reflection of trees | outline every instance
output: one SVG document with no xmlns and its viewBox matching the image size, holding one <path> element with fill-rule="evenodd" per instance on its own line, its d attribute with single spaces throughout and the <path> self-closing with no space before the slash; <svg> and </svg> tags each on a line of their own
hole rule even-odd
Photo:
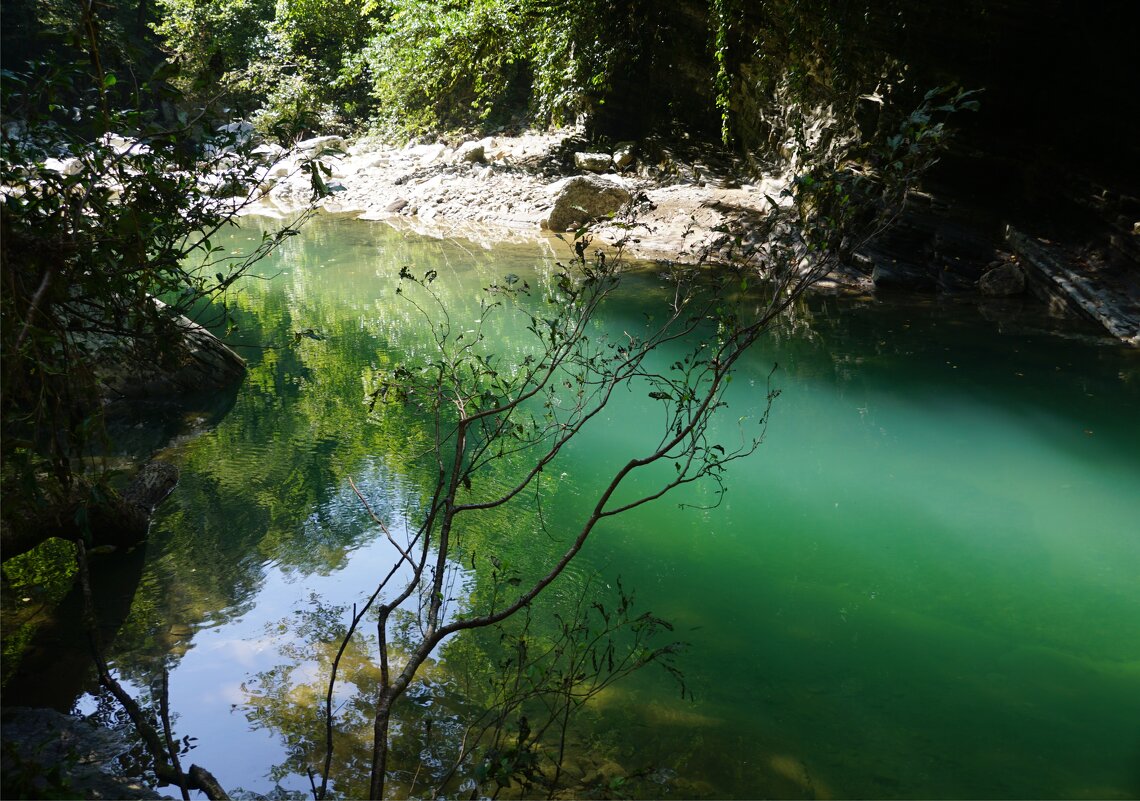
<svg viewBox="0 0 1140 801">
<path fill-rule="evenodd" d="M 468 794 L 477 786 L 526 798 L 568 788 L 576 794 L 629 794 L 653 767 L 631 761 L 603 779 L 595 766 L 616 764 L 612 748 L 574 724 L 597 724 L 596 715 L 581 718 L 587 704 L 629 673 L 656 662 L 676 675 L 671 658 L 680 645 L 663 640 L 670 626 L 648 613 L 635 612 L 633 598 L 620 588 L 607 592 L 596 582 L 586 581 L 571 603 L 554 604 L 562 610 L 555 613 L 545 605 L 495 629 L 464 633 L 444 643 L 437 660 L 430 661 L 399 707 L 392 744 L 391 781 L 397 796 Z M 288 639 L 279 652 L 287 662 L 262 672 L 242 687 L 249 694 L 244 713 L 253 726 L 277 732 L 286 748 L 287 760 L 269 773 L 276 782 L 291 774 L 304 775 L 324 760 L 324 721 L 321 711 L 329 673 L 344 626 L 346 607 L 329 606 L 313 596 L 306 611 L 269 628 Z M 338 797 L 367 796 L 371 753 L 374 690 L 381 678 L 374 660 L 376 638 L 356 634 L 341 658 L 335 729 L 338 740 L 332 772 Z M 393 638 L 414 643 L 415 615 L 407 614 L 397 623 Z M 483 584 L 499 580 L 487 574 Z M 405 651 L 397 646 L 397 661 Z"/>
<path fill-rule="evenodd" d="M 391 278 L 407 263 L 439 263 L 457 275 L 450 298 L 459 309 L 478 301 L 477 283 L 506 269 L 524 270 L 534 264 L 533 247 L 510 255 L 457 245 L 405 237 L 386 226 L 318 217 L 301 237 L 287 239 L 280 253 L 267 260 L 228 298 L 233 327 L 228 337 L 248 361 L 248 377 L 230 413 L 208 434 L 176 444 L 169 454 L 183 466 L 179 488 L 158 511 L 152 531 L 154 556 L 135 596 L 131 617 L 116 647 L 118 662 L 128 674 L 159 663 L 169 648 L 177 656 L 198 621 L 222 622 L 243 615 L 253 603 L 267 562 L 300 573 L 335 571 L 351 548 L 370 536 L 364 511 L 345 480 L 351 475 L 402 511 L 415 508 L 420 492 L 413 463 L 428 443 L 419 423 L 397 407 L 369 416 L 362 404 L 364 387 L 374 371 L 389 366 L 394 348 L 414 348 L 422 334 L 394 298 Z M 219 245 L 238 251 L 246 239 L 260 239 L 252 221 Z"/>
</svg>

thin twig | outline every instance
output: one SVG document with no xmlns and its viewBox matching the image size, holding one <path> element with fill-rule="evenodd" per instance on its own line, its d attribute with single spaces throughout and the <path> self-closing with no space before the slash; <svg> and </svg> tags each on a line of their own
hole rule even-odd
<svg viewBox="0 0 1140 801">
<path fill-rule="evenodd" d="M 178 751 L 174 743 L 169 714 L 169 693 L 168 672 L 165 666 L 163 666 L 161 677 L 160 713 L 168 754 L 172 765 L 179 778 L 178 784 L 184 801 L 190 801 L 190 797 L 183 772 L 179 762 Z"/>
</svg>

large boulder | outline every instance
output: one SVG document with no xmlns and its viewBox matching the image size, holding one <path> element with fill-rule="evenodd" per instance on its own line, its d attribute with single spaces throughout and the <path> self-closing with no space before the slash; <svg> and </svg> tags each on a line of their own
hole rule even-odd
<svg viewBox="0 0 1140 801">
<path fill-rule="evenodd" d="M 592 220 L 614 214 L 625 204 L 630 201 L 631 195 L 627 190 L 610 181 L 592 176 L 577 176 L 565 182 L 556 196 L 547 224 L 548 229 L 558 232 L 573 230 Z"/>
<path fill-rule="evenodd" d="M 166 797 L 138 781 L 121 775 L 120 761 L 134 758 L 131 752 L 131 743 L 118 731 L 103 727 L 83 718 L 44 708 L 10 707 L 4 709 L 2 721 L 4 797 L 21 798 L 161 799 Z"/>
<path fill-rule="evenodd" d="M 319 154 L 327 150 L 331 150 L 336 151 L 344 149 L 346 145 L 345 141 L 342 137 L 335 135 L 324 135 L 297 142 L 294 147 L 297 152 L 308 155 Z"/>
<path fill-rule="evenodd" d="M 978 289 L 984 295 L 992 297 L 1006 297 L 1022 294 L 1026 288 L 1026 277 L 1021 268 L 1016 264 L 1009 262 L 993 268 L 985 273 L 978 282 Z"/>
<path fill-rule="evenodd" d="M 245 361 L 203 326 L 181 315 L 177 315 L 164 340 L 146 345 L 115 337 L 89 342 L 95 355 L 95 372 L 101 383 L 107 400 L 130 399 L 174 399 L 193 393 L 215 392 L 240 383 L 246 374 Z M 154 299 L 156 305 L 163 307 L 162 302 Z"/>
</svg>

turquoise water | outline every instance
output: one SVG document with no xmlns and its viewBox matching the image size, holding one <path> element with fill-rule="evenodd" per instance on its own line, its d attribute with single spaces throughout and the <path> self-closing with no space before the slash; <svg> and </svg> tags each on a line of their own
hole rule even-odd
<svg viewBox="0 0 1140 801">
<path fill-rule="evenodd" d="M 769 378 L 780 391 L 761 450 L 730 468 L 725 497 L 716 509 L 678 509 L 678 503 L 716 500 L 708 486 L 611 521 L 599 530 L 571 574 L 551 590 L 555 604 L 620 578 L 642 608 L 670 621 L 687 647 L 676 662 L 693 697 L 682 699 L 669 676 L 650 667 L 608 690 L 582 719 L 575 743 L 626 773 L 653 776 L 629 792 L 676 797 L 1135 797 L 1140 795 L 1140 357 L 1078 324 L 1050 320 L 1029 299 L 986 308 L 973 300 L 818 298 L 806 302 L 795 323 L 761 341 L 731 386 L 717 433 L 731 439 L 741 418 L 762 413 Z M 323 631 L 341 618 L 327 608 L 365 598 L 396 553 L 370 522 L 347 481 L 351 478 L 384 518 L 416 506 L 424 482 L 421 421 L 402 413 L 369 417 L 362 403 L 368 375 L 426 349 L 413 311 L 393 294 L 401 265 L 435 269 L 454 322 L 476 316 L 480 287 L 510 272 L 539 284 L 559 253 L 536 245 L 495 247 L 421 239 L 380 224 L 321 217 L 235 292 L 233 340 L 251 362 L 250 376 L 224 420 L 169 450 L 184 472 L 179 489 L 158 512 L 136 605 L 117 646 L 116 665 L 137 689 L 149 684 L 157 664 L 167 665 L 177 733 L 199 738 L 189 759 L 210 768 L 225 786 L 258 793 L 307 791 L 308 780 L 287 757 L 311 743 Z M 529 521 L 487 518 L 479 542 L 497 542 L 525 568 L 566 536 L 604 474 L 655 437 L 655 402 L 634 393 L 617 397 L 600 423 L 564 455 L 545 513 L 559 523 L 538 534 Z M 636 323 L 662 284 L 649 272 L 633 279 L 601 323 L 618 332 Z M 506 352 L 522 347 L 523 334 L 507 325 L 494 329 Z M 240 250 L 254 234 L 247 229 L 226 246 Z M 457 657 L 439 662 L 438 671 L 459 670 Z"/>
</svg>

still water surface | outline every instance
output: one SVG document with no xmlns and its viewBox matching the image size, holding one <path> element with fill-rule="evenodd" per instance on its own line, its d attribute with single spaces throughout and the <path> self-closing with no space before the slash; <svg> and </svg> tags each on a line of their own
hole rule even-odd
<svg viewBox="0 0 1140 801">
<path fill-rule="evenodd" d="M 694 698 L 682 700 L 666 674 L 650 668 L 605 694 L 577 737 L 629 772 L 643 770 L 654 779 L 639 794 L 720 797 L 1135 797 L 1140 795 L 1140 358 L 1078 325 L 1049 321 L 1028 301 L 1003 305 L 992 315 L 974 301 L 813 298 L 801 311 L 798 324 L 763 340 L 731 386 L 720 432 L 731 438 L 739 418 L 761 410 L 770 370 L 780 392 L 761 451 L 731 467 L 724 501 L 712 511 L 682 510 L 670 499 L 603 527 L 554 598 L 574 595 L 590 575 L 635 590 L 638 606 L 670 621 L 689 646 L 677 661 Z M 158 662 L 168 664 L 177 733 L 199 738 L 190 759 L 212 769 L 224 786 L 262 793 L 308 790 L 308 779 L 284 767 L 286 748 L 302 741 L 315 696 L 282 692 L 274 709 L 249 705 L 268 671 L 283 665 L 297 687 L 313 669 L 303 634 L 320 628 L 318 605 L 359 603 L 394 556 L 347 483 L 351 477 L 383 516 L 416 503 L 424 477 L 408 452 L 415 421 L 369 418 L 362 402 L 369 374 L 424 350 L 411 309 L 393 294 L 401 265 L 435 269 L 455 321 L 476 313 L 480 287 L 511 272 L 538 284 L 554 259 L 538 245 L 495 247 L 421 239 L 377 223 L 320 218 L 257 270 L 234 297 L 236 332 L 252 370 L 227 417 L 170 451 L 182 468 L 183 482 L 155 519 L 143 584 L 115 662 L 139 686 Z M 654 436 L 655 402 L 629 394 L 568 453 L 548 514 L 571 520 L 590 500 L 592 481 Z M 620 333 L 660 291 L 660 280 L 645 274 L 609 309 L 605 324 Z M 520 552 L 541 536 L 523 528 L 509 532 Z M 239 250 L 255 232 L 246 228 L 225 245 Z M 503 329 L 503 348 L 513 348 L 522 332 Z"/>
</svg>

